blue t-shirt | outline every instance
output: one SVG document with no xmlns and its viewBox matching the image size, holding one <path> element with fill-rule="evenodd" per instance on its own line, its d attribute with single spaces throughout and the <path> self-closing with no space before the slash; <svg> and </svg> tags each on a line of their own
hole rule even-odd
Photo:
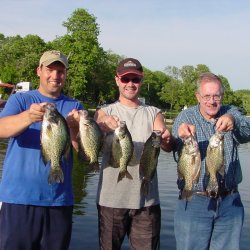
<svg viewBox="0 0 250 250">
<path fill-rule="evenodd" d="M 61 165 L 64 175 L 64 183 L 48 184 L 48 176 L 50 169 L 50 162 L 46 166 L 42 160 L 41 151 L 40 138 L 41 122 L 31 124 L 23 133 L 15 137 L 10 138 L 3 166 L 2 178 L 0 184 L 0 201 L 9 203 L 20 204 L 46 206 L 68 206 L 73 205 L 73 201 L 72 180 L 71 176 L 72 168 L 72 151 L 67 160 L 63 159 Z M 59 112 L 65 117 L 74 109 L 84 109 L 80 102 L 63 95 L 55 99 L 46 97 L 40 94 L 38 90 L 33 90 L 23 93 L 17 93 L 11 96 L 2 112 L 0 113 L 0 117 L 3 117 L 18 114 L 28 109 L 34 103 L 39 103 L 46 102 L 55 104 Z"/>
</svg>

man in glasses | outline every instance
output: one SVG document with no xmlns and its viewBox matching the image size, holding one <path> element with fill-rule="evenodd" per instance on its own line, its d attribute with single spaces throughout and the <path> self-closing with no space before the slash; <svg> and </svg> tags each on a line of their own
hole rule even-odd
<svg viewBox="0 0 250 250">
<path fill-rule="evenodd" d="M 118 127 L 119 121 L 125 121 L 132 138 L 134 149 L 134 155 L 128 164 L 127 168 L 130 178 L 125 177 L 118 181 L 119 169 L 113 167 L 110 159 L 111 143 L 106 138 L 104 150 L 100 177 L 97 195 L 97 202 L 99 222 L 99 237 L 100 249 L 106 249 L 120 250 L 125 234 L 129 238 L 131 249 L 159 249 L 161 214 L 157 178 L 157 174 L 155 174 L 149 188 L 149 193 L 145 195 L 141 193 L 141 185 L 142 181 L 139 172 L 139 164 L 145 141 L 150 137 L 153 130 L 160 130 L 162 139 L 161 148 L 167 151 L 171 151 L 173 142 L 170 132 L 166 128 L 163 115 L 158 108 L 141 103 L 138 98 L 143 81 L 144 75 L 142 65 L 138 60 L 131 58 L 126 58 L 120 62 L 117 68 L 115 78 L 116 84 L 119 90 L 119 99 L 114 103 L 104 106 L 96 111 L 95 118 L 105 133 L 112 133 Z"/>
<path fill-rule="evenodd" d="M 199 104 L 182 111 L 175 120 L 172 131 L 176 139 L 176 148 L 179 153 L 185 139 L 192 135 L 197 139 L 201 156 L 200 176 L 197 184 L 193 186 L 193 190 L 191 199 L 186 199 L 182 196 L 184 184 L 184 180 L 179 179 L 177 183 L 180 190 L 180 197 L 177 203 L 174 220 L 174 224 L 177 250 L 188 249 L 186 250 L 205 249 L 216 249 L 239 250 L 239 244 L 244 215 L 244 210 L 238 190 L 238 185 L 242 179 L 241 167 L 239 161 L 237 147 L 239 143 L 245 143 L 250 141 L 250 120 L 243 115 L 241 113 L 237 107 L 222 105 L 222 101 L 224 93 L 223 85 L 219 77 L 211 73 L 202 73 L 198 79 L 197 84 L 196 97 Z M 217 172 L 216 177 L 218 191 L 214 192 L 210 192 L 209 184 L 209 176 L 206 172 L 207 157 L 209 140 L 217 130 L 224 136 L 224 145 L 222 149 L 224 156 L 222 156 L 222 171 Z"/>
</svg>

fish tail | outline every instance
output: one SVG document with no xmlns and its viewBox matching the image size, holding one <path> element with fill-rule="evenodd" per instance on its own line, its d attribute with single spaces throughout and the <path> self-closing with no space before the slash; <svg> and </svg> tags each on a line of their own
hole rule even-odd
<svg viewBox="0 0 250 250">
<path fill-rule="evenodd" d="M 100 170 L 99 166 L 99 162 L 92 162 L 94 163 L 90 163 L 89 165 L 92 171 L 95 172 L 99 172 Z"/>
<path fill-rule="evenodd" d="M 48 179 L 49 184 L 58 183 L 63 183 L 64 179 L 63 170 L 62 172 L 61 168 L 57 168 L 55 169 L 51 169 L 49 174 Z"/>
<path fill-rule="evenodd" d="M 211 174 L 210 176 L 207 188 L 206 187 L 206 191 L 211 195 L 212 193 L 213 195 L 218 193 L 218 185 L 217 180 L 215 175 L 215 177 L 211 177 Z"/>
<path fill-rule="evenodd" d="M 127 171 L 121 172 L 120 171 L 118 177 L 117 182 L 121 181 L 124 177 L 125 177 L 131 180 L 133 179 L 130 173 L 126 170 Z"/>
<path fill-rule="evenodd" d="M 191 191 L 193 190 L 189 190 L 183 189 L 181 196 L 182 199 L 187 199 L 185 200 L 190 201 L 192 197 L 193 192 Z"/>
</svg>

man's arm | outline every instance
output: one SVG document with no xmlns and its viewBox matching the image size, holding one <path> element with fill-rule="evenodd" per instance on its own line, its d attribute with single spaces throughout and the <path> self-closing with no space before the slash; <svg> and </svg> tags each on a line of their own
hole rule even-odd
<svg viewBox="0 0 250 250">
<path fill-rule="evenodd" d="M 36 105 L 35 103 L 31 105 L 29 109 L 18 114 L 9 116 L 3 117 L 0 118 L 0 138 L 7 138 L 14 137 L 20 134 L 26 129 L 33 123 L 42 121 L 44 113 L 43 103 L 37 104 Z"/>
</svg>

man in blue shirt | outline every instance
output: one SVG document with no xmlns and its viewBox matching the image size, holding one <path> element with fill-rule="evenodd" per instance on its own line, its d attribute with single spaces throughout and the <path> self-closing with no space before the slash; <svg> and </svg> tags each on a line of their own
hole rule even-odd
<svg viewBox="0 0 250 250">
<path fill-rule="evenodd" d="M 41 126 L 45 110 L 44 105 L 47 103 L 53 103 L 61 114 L 66 118 L 70 131 L 72 146 L 77 147 L 76 137 L 78 130 L 78 123 L 75 118 L 77 115 L 77 111 L 83 108 L 80 102 L 72 99 L 62 94 L 61 92 L 66 80 L 68 61 L 65 55 L 58 51 L 46 51 L 41 57 L 37 71 L 40 81 L 38 89 L 12 95 L 0 115 L 0 138 L 10 138 L 3 166 L 3 171 L 0 186 L 0 201 L 3 201 L 0 216 L 0 249 L 10 250 L 17 249 L 37 249 L 50 249 L 57 250 L 68 249 L 70 241 L 72 227 L 73 197 L 71 174 L 72 168 L 72 151 L 67 159 L 61 160 L 61 166 L 63 171 L 64 179 L 63 183 L 58 183 L 48 184 L 48 178 L 50 167 L 50 161 L 46 166 L 43 161 L 41 154 L 41 143 L 40 136 Z"/>
<path fill-rule="evenodd" d="M 193 185 L 193 190 L 191 199 L 180 198 L 184 187 L 184 179 L 178 179 L 177 183 L 180 190 L 180 197 L 177 203 L 174 220 L 175 233 L 177 249 L 181 250 L 185 249 L 190 250 L 211 249 L 216 250 L 220 249 L 235 250 L 239 249 L 240 236 L 244 217 L 244 210 L 238 190 L 238 185 L 242 179 L 242 173 L 237 148 L 240 143 L 245 143 L 250 141 L 250 120 L 241 114 L 238 108 L 231 106 L 222 105 L 224 90 L 222 83 L 219 77 L 211 73 L 204 73 L 198 78 L 196 96 L 199 105 L 189 108 L 182 111 L 175 120 L 172 132 L 176 139 L 177 144 L 175 154 L 177 160 L 182 146 L 184 139 L 192 135 L 197 139 L 201 156 L 200 176 L 197 184 Z M 210 175 L 206 175 L 206 154 L 209 140 L 216 130 L 224 133 L 224 175 L 217 174 L 217 181 L 219 184 L 218 194 L 214 195 L 206 191 Z"/>
</svg>

